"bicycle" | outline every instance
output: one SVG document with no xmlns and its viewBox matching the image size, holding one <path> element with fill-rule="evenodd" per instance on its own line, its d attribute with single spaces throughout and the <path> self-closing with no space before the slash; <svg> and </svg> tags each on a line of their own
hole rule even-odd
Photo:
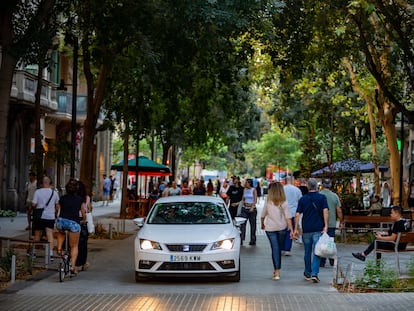
<svg viewBox="0 0 414 311">
<path fill-rule="evenodd" d="M 68 230 L 65 230 L 65 250 L 61 255 L 61 257 L 59 265 L 59 279 L 62 283 L 67 275 L 70 279 L 72 276 L 72 268 L 70 252 L 68 245 Z"/>
</svg>

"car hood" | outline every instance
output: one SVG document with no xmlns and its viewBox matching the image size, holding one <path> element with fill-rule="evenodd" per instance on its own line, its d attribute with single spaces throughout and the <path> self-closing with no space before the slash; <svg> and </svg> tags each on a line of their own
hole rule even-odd
<svg viewBox="0 0 414 311">
<path fill-rule="evenodd" d="M 137 234 L 138 238 L 143 239 L 141 238 L 163 243 L 172 243 L 176 244 L 181 243 L 210 243 L 228 238 L 233 238 L 240 234 L 234 226 L 230 225 L 189 225 L 150 225 L 146 224 Z"/>
</svg>

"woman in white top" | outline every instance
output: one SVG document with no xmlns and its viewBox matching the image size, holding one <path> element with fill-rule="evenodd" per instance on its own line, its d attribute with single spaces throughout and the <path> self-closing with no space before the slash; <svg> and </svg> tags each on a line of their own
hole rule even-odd
<svg viewBox="0 0 414 311">
<path fill-rule="evenodd" d="M 268 196 L 262 211 L 261 220 L 261 229 L 265 231 L 271 245 L 273 265 L 274 267 L 273 280 L 280 280 L 281 258 L 281 253 L 285 242 L 285 238 L 287 233 L 287 229 L 290 230 L 290 238 L 292 239 L 293 235 L 292 224 L 290 220 L 291 216 L 290 210 L 286 198 L 283 185 L 279 182 L 275 182 L 269 186 Z"/>
<path fill-rule="evenodd" d="M 220 197 L 222 197 L 226 202 L 227 204 L 227 192 L 229 189 L 229 184 L 227 180 L 224 180 L 223 183 L 220 188 L 219 193 Z"/>
<path fill-rule="evenodd" d="M 257 211 L 256 207 L 257 199 L 257 194 L 256 189 L 252 187 L 253 182 L 252 179 L 247 179 L 244 186 L 243 195 L 243 206 L 241 216 L 247 219 L 250 225 L 250 240 L 249 245 L 256 245 L 256 225 Z M 246 233 L 246 222 L 241 227 L 241 239 L 243 244 Z"/>
</svg>

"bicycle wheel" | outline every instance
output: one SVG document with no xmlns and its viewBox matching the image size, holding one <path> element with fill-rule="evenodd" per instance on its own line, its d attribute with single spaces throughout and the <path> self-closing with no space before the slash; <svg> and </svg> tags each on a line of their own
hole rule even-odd
<svg viewBox="0 0 414 311">
<path fill-rule="evenodd" d="M 65 264 L 62 260 L 59 264 L 59 278 L 60 282 L 63 282 L 65 277 Z"/>
</svg>

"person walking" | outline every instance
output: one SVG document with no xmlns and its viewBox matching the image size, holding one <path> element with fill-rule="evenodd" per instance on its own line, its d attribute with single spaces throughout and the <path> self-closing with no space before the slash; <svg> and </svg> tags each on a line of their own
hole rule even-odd
<svg viewBox="0 0 414 311">
<path fill-rule="evenodd" d="M 211 196 L 213 195 L 214 187 L 213 183 L 211 179 L 209 179 L 207 184 L 207 188 L 206 195 Z"/>
<path fill-rule="evenodd" d="M 25 230 L 32 230 L 32 217 L 31 213 L 32 207 L 32 203 L 35 191 L 37 190 L 37 182 L 36 175 L 34 172 L 30 172 L 29 175 L 29 180 L 26 185 L 25 200 L 25 204 L 27 213 L 27 217 L 28 225 Z"/>
<path fill-rule="evenodd" d="M 221 182 L 219 176 L 217 176 L 215 182 L 215 195 L 218 196 L 220 195 L 220 191 L 222 183 Z"/>
<path fill-rule="evenodd" d="M 59 216 L 56 222 L 58 246 L 58 254 L 62 255 L 62 248 L 65 238 L 65 230 L 69 231 L 68 237 L 72 267 L 71 273 L 75 275 L 77 274 L 76 264 L 78 255 L 78 248 L 81 228 L 80 225 L 81 220 L 85 220 L 86 218 L 85 208 L 82 208 L 83 200 L 78 194 L 79 185 L 75 179 L 71 178 L 65 186 L 66 192 L 59 201 Z M 80 213 L 82 217 L 79 217 Z"/>
<path fill-rule="evenodd" d="M 106 200 L 106 206 L 110 205 L 109 204 L 111 189 L 111 180 L 105 173 L 103 176 L 103 197 L 102 206 L 104 206 Z"/>
<path fill-rule="evenodd" d="M 76 262 L 76 266 L 81 268 L 83 271 L 89 269 L 89 263 L 87 262 L 88 246 L 88 236 L 89 238 L 88 225 L 87 220 L 83 218 L 81 210 L 79 213 L 80 223 L 81 228 L 78 246 L 78 254 Z M 92 205 L 90 196 L 87 193 L 85 185 L 82 181 L 78 181 L 78 194 L 82 199 L 82 204 L 81 208 L 85 214 L 89 212 L 90 214 L 92 211 Z"/>
<path fill-rule="evenodd" d="M 284 245 L 286 236 L 292 239 L 294 234 L 292 226 L 290 210 L 286 198 L 283 185 L 279 182 L 271 184 L 268 194 L 268 197 L 264 205 L 261 216 L 261 229 L 264 230 L 269 240 L 272 252 L 272 258 L 274 269 L 273 276 L 273 280 L 280 280 L 281 260 L 281 252 Z"/>
<path fill-rule="evenodd" d="M 382 187 L 381 192 L 382 206 L 385 207 L 390 207 L 391 205 L 391 190 L 388 183 L 386 182 L 385 181 Z"/>
<path fill-rule="evenodd" d="M 328 215 L 328 230 L 327 232 L 329 236 L 335 238 L 335 234 L 337 219 L 339 219 L 339 229 L 343 228 L 342 227 L 343 219 L 343 215 L 341 207 L 341 203 L 339 198 L 337 194 L 330 190 L 332 186 L 332 183 L 330 179 L 322 179 L 322 189 L 320 193 L 326 196 L 329 210 Z M 326 263 L 326 258 L 321 258 L 320 267 L 325 267 Z M 334 264 L 334 259 L 330 257 L 329 262 L 332 267 Z"/>
<path fill-rule="evenodd" d="M 229 187 L 229 182 L 225 179 L 223 182 L 223 183 L 220 188 L 219 192 L 219 196 L 222 198 L 227 202 L 227 197 L 228 199 L 227 192 L 228 191 L 230 186 Z"/>
<path fill-rule="evenodd" d="M 53 249 L 54 239 L 53 235 L 54 231 L 55 221 L 56 212 L 58 208 L 59 195 L 51 186 L 51 181 L 49 177 L 43 176 L 41 188 L 37 189 L 34 194 L 32 204 L 33 221 L 34 239 L 35 242 L 40 241 L 43 231 L 45 231 L 47 239 L 49 243 L 49 252 L 50 260 L 53 261 Z M 36 255 L 33 249 L 30 255 L 34 256 Z"/>
<path fill-rule="evenodd" d="M 248 178 L 245 182 L 245 186 L 243 192 L 243 204 L 241 216 L 247 219 L 250 225 L 250 240 L 249 245 L 256 245 L 256 229 L 257 211 L 256 207 L 257 201 L 257 192 L 255 188 L 252 187 L 253 183 L 252 179 Z M 242 244 L 245 239 L 247 223 L 246 222 L 241 225 L 241 236 Z"/>
<path fill-rule="evenodd" d="M 292 176 L 288 175 L 285 180 L 286 184 L 283 188 L 287 201 L 289 208 L 291 217 L 290 221 L 293 228 L 294 224 L 294 217 L 299 201 L 302 196 L 302 193 L 298 187 L 294 186 L 294 181 Z M 289 230 L 285 236 L 285 241 L 283 246 L 284 256 L 291 256 L 292 241 Z"/>
<path fill-rule="evenodd" d="M 320 281 L 318 276 L 321 258 L 314 253 L 315 246 L 323 232 L 327 232 L 328 228 L 328 205 L 326 197 L 318 192 L 318 184 L 315 178 L 310 178 L 308 181 L 308 186 L 309 192 L 300 199 L 298 203 L 298 207 L 295 216 L 295 225 L 294 234 L 297 238 L 299 234 L 298 228 L 299 224 L 299 218 L 302 214 L 302 236 L 304 247 L 304 259 L 305 267 L 304 274 L 305 280 L 311 280 L 315 283 L 319 283 Z"/>
<path fill-rule="evenodd" d="M 240 185 L 240 181 L 239 177 L 233 176 L 232 182 L 233 184 L 229 186 L 229 187 L 226 193 L 230 202 L 229 207 L 229 211 L 233 219 L 237 216 L 238 208 L 240 204 L 242 204 L 244 188 Z"/>
<path fill-rule="evenodd" d="M 168 195 L 166 196 L 174 196 L 181 195 L 181 190 L 177 185 L 175 181 L 173 181 L 172 180 L 171 185 L 168 189 Z"/>
</svg>

